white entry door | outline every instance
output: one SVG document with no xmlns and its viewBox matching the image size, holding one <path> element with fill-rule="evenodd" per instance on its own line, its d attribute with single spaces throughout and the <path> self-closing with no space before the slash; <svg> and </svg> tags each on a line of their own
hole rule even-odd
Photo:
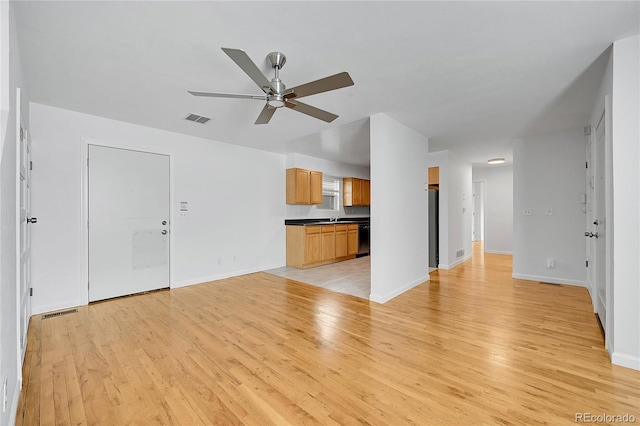
<svg viewBox="0 0 640 426">
<path fill-rule="evenodd" d="M 17 170 L 19 185 L 17 196 L 20 209 L 19 221 L 19 247 L 18 252 L 19 266 L 18 270 L 19 282 L 19 288 L 18 292 L 20 317 L 19 331 L 20 341 L 20 368 L 26 352 L 26 346 L 27 333 L 31 311 L 31 270 L 30 266 L 31 252 L 31 224 L 37 223 L 37 219 L 31 217 L 30 208 L 31 174 L 31 145 L 30 136 L 22 118 L 20 89 L 17 89 L 17 137 Z"/>
<path fill-rule="evenodd" d="M 605 163 L 605 114 L 603 113 L 596 130 L 596 140 L 594 164 L 594 173 L 595 177 L 593 210 L 592 235 L 590 239 L 594 240 L 595 245 L 594 252 L 594 274 L 596 293 L 596 311 L 601 322 L 604 330 L 606 330 L 606 301 L 607 297 L 606 284 L 606 226 L 607 222 L 606 218 L 605 191 L 606 186 Z"/>
<path fill-rule="evenodd" d="M 88 180 L 89 302 L 170 287 L 169 267 L 170 171 L 169 156 L 100 146 L 88 145 Z"/>
</svg>

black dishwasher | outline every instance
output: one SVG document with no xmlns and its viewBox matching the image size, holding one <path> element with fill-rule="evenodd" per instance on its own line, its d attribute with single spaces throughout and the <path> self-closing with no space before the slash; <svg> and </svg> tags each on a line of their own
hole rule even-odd
<svg viewBox="0 0 640 426">
<path fill-rule="evenodd" d="M 370 222 L 360 222 L 358 228 L 358 252 L 356 257 L 366 256 L 370 254 Z"/>
</svg>

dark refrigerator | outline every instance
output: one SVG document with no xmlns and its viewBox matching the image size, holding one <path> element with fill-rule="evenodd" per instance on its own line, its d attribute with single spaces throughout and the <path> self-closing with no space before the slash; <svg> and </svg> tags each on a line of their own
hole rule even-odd
<svg viewBox="0 0 640 426">
<path fill-rule="evenodd" d="M 438 213 L 439 209 L 438 205 L 439 191 L 432 189 L 428 191 L 428 201 L 429 239 L 429 267 L 437 268 L 439 259 L 438 253 L 439 241 L 439 220 Z"/>
</svg>

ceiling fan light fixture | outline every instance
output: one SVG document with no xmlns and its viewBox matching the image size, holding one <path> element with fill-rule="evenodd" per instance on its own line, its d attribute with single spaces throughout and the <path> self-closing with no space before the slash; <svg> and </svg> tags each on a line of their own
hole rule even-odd
<svg viewBox="0 0 640 426">
<path fill-rule="evenodd" d="M 269 96 L 267 101 L 268 105 L 274 108 L 279 108 L 284 106 L 285 105 L 285 101 L 283 96 L 279 94 L 275 94 Z"/>
<path fill-rule="evenodd" d="M 486 162 L 489 164 L 501 164 L 505 163 L 505 159 L 503 158 L 492 158 L 494 159 L 490 159 Z"/>
</svg>

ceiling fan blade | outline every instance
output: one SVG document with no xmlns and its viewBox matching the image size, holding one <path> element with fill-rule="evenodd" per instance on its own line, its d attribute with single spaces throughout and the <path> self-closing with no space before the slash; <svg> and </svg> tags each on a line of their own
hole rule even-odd
<svg viewBox="0 0 640 426">
<path fill-rule="evenodd" d="M 216 93 L 207 92 L 187 91 L 194 96 L 205 97 L 213 97 L 232 98 L 249 99 L 266 100 L 266 95 L 258 95 L 238 94 Z"/>
<path fill-rule="evenodd" d="M 267 78 L 247 55 L 244 50 L 239 49 L 221 48 L 265 93 L 272 91 L 275 92 Z"/>
<path fill-rule="evenodd" d="M 354 85 L 353 81 L 347 72 L 343 72 L 338 74 L 321 79 L 288 89 L 284 93 L 285 98 L 299 98 L 333 90 Z"/>
<path fill-rule="evenodd" d="M 278 108 L 270 107 L 266 102 L 265 105 L 257 119 L 254 124 L 267 124 L 277 109 Z"/>
<path fill-rule="evenodd" d="M 285 106 L 289 108 L 302 113 L 321 120 L 327 122 L 331 122 L 339 116 L 323 110 L 298 101 L 290 100 L 286 100 Z"/>
</svg>

